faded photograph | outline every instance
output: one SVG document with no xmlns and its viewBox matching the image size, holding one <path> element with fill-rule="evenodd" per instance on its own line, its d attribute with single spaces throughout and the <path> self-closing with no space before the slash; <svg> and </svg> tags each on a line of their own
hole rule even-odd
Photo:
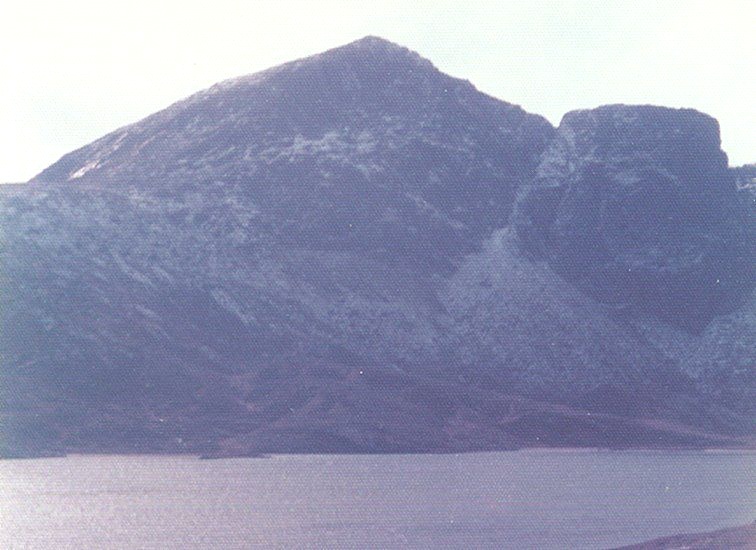
<svg viewBox="0 0 756 550">
<path fill-rule="evenodd" d="M 353 1 L 11 2 L 0 8 L 0 403 L 0 549 L 233 549 L 260 548 L 366 549 L 756 549 L 756 9 L 749 2 L 491 1 Z"/>
</svg>

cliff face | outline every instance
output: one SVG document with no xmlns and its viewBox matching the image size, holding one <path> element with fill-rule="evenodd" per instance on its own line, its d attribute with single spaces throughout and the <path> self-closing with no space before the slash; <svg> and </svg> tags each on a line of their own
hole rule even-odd
<svg viewBox="0 0 756 550">
<path fill-rule="evenodd" d="M 526 249 L 546 259 L 559 272 L 598 299 L 649 313 L 693 331 L 701 331 L 714 316 L 737 309 L 753 288 L 756 255 L 753 213 L 739 201 L 736 183 L 720 145 L 718 125 L 714 119 L 695 111 L 618 105 L 567 114 L 562 121 L 557 136 L 544 155 L 533 182 L 522 188 L 513 222 Z"/>
<path fill-rule="evenodd" d="M 614 131 L 604 128 L 616 107 L 568 116 L 558 133 L 542 118 L 477 92 L 470 84 L 444 75 L 415 53 L 372 37 L 329 52 L 215 86 L 65 156 L 26 185 L 0 187 L 0 429 L 3 454 L 38 454 L 69 451 L 176 451 L 234 454 L 269 451 L 458 451 L 536 445 L 746 445 L 752 432 L 753 301 L 740 306 L 752 281 L 743 237 L 753 226 L 753 212 L 732 205 L 726 166 L 712 119 L 697 114 L 679 131 L 655 120 L 648 108 L 626 108 Z M 697 273 L 721 277 L 710 297 L 707 285 L 684 287 Z M 642 199 L 648 188 L 659 195 L 648 212 Z M 628 265 L 641 269 L 637 280 L 618 275 Z M 674 112 L 658 111 L 671 124 L 681 124 Z M 685 313 L 678 300 L 689 300 L 696 313 Z M 708 231 L 696 225 L 702 216 L 711 221 Z M 618 216 L 638 226 L 624 231 Z M 684 197 L 678 213 L 670 197 Z M 609 175 L 601 184 L 593 169 Z M 708 199 L 691 199 L 692 189 Z M 599 251 L 585 243 L 600 240 Z"/>
</svg>

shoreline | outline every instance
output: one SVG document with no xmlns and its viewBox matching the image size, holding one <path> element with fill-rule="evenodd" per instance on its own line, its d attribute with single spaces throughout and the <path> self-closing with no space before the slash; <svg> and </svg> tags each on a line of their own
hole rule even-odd
<svg viewBox="0 0 756 550">
<path fill-rule="evenodd" d="M 129 452 L 125 451 L 83 452 L 71 452 L 53 455 L 40 455 L 0 457 L 0 461 L 17 461 L 74 458 L 107 457 L 164 458 L 183 458 L 201 460 L 255 459 L 265 459 L 283 456 L 337 456 L 350 457 L 373 456 L 451 456 L 514 453 L 541 455 L 552 454 L 581 454 L 652 453 L 656 454 L 671 453 L 681 454 L 744 455 L 756 454 L 756 448 L 682 448 L 678 447 L 662 448 L 620 448 L 598 447 L 526 447 L 517 449 L 483 450 L 436 452 L 265 452 L 249 454 L 206 454 L 194 452 Z"/>
<path fill-rule="evenodd" d="M 735 526 L 707 532 L 678 534 L 653 539 L 646 541 L 612 549 L 613 550 L 700 550 L 721 548 L 733 550 L 740 549 L 746 550 L 756 547 L 756 520 L 748 524 Z"/>
</svg>

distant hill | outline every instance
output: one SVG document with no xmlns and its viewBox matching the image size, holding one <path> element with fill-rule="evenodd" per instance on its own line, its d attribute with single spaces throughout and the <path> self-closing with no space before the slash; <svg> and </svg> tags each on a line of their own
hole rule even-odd
<svg viewBox="0 0 756 550">
<path fill-rule="evenodd" d="M 616 550 L 678 550 L 682 549 L 691 550 L 715 550 L 722 549 L 735 550 L 739 549 L 746 550 L 756 547 L 756 522 L 746 526 L 720 530 L 714 532 L 671 536 L 621 548 Z"/>
<path fill-rule="evenodd" d="M 328 52 L 214 86 L 67 155 L 23 186 L 0 186 L 0 451 L 10 457 L 75 452 L 190 452 L 214 456 L 277 452 L 442 452 L 544 446 L 676 447 L 753 446 L 756 303 L 754 299 L 754 214 L 720 148 L 717 121 L 694 111 L 641 106 L 610 106 L 568 114 L 557 130 L 541 117 L 478 92 L 470 83 L 444 75 L 414 52 L 372 36 Z"/>
</svg>

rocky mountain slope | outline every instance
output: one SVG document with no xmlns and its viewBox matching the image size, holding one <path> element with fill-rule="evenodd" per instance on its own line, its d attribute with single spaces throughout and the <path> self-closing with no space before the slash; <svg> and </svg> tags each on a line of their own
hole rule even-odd
<svg viewBox="0 0 756 550">
<path fill-rule="evenodd" d="M 326 53 L 214 86 L 62 158 L 26 185 L 0 187 L 0 449 L 6 456 L 89 451 L 199 452 L 214 455 L 285 451 L 433 452 L 513 448 L 526 445 L 683 446 L 752 446 L 754 389 L 753 208 L 741 198 L 719 146 L 717 123 L 698 112 L 618 106 L 567 115 L 557 131 L 541 117 L 477 92 L 471 84 L 446 76 L 413 52 L 376 38 L 367 38 Z M 618 276 L 628 266 L 640 268 L 638 275 Z"/>
</svg>

